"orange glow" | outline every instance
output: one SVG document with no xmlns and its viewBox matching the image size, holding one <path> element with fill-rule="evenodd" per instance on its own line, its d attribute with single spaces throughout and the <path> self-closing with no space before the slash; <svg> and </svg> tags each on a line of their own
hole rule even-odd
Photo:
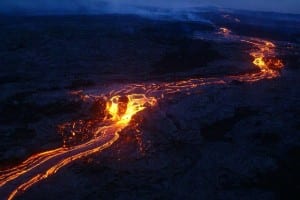
<svg viewBox="0 0 300 200">
<path fill-rule="evenodd" d="M 220 27 L 222 28 L 219 28 L 219 34 L 223 34 L 225 36 L 229 36 L 231 33 L 232 32 L 228 29 L 224 27 Z"/>
<path fill-rule="evenodd" d="M 250 55 L 253 59 L 253 64 L 260 69 L 260 72 L 252 74 L 247 74 L 239 76 L 235 76 L 234 78 L 241 81 L 249 82 L 253 82 L 258 81 L 264 79 L 270 79 L 278 77 L 280 75 L 279 72 L 283 67 L 284 65 L 282 61 L 278 58 L 276 56 L 276 51 L 275 53 L 276 46 L 275 44 L 269 41 L 263 40 L 256 38 L 246 38 L 248 39 L 243 39 L 240 41 L 251 44 L 254 48 L 254 50 L 249 53 Z"/>
<path fill-rule="evenodd" d="M 227 40 L 229 35 L 231 40 L 237 40 L 249 44 L 251 48 L 249 54 L 253 59 L 253 63 L 259 70 L 258 72 L 247 74 L 223 77 L 209 78 L 197 78 L 171 82 L 162 82 L 139 84 L 130 84 L 123 86 L 112 88 L 108 99 L 106 96 L 106 106 L 104 101 L 103 108 L 106 117 L 103 119 L 94 119 L 86 121 L 81 120 L 64 124 L 63 128 L 66 126 L 70 127 L 70 133 L 66 140 L 75 140 L 79 138 L 80 134 L 91 133 L 91 139 L 81 143 L 67 147 L 65 139 L 63 147 L 33 155 L 19 165 L 10 169 L 0 171 L 0 196 L 5 198 L 12 199 L 17 195 L 25 191 L 30 187 L 40 181 L 56 173 L 58 170 L 72 162 L 79 159 L 101 151 L 109 147 L 119 139 L 119 132 L 126 127 L 131 125 L 140 133 L 136 124 L 131 123 L 132 117 L 147 108 L 156 105 L 157 101 L 178 93 L 183 93 L 189 95 L 201 91 L 202 86 L 227 84 L 235 80 L 246 82 L 253 82 L 265 79 L 275 78 L 279 76 L 279 70 L 283 67 L 283 63 L 280 59 L 276 57 L 276 45 L 272 42 L 255 38 L 241 37 L 231 34 L 230 30 L 226 28 L 220 28 L 220 32 Z M 83 101 L 87 101 L 92 98 L 94 99 L 101 98 L 106 95 L 95 96 L 84 94 L 83 91 L 73 92 L 74 95 L 78 95 Z M 138 141 L 141 148 L 141 140 Z"/>
<path fill-rule="evenodd" d="M 146 104 L 153 106 L 156 104 L 156 99 L 153 97 L 148 98 L 143 94 L 131 94 L 133 95 L 124 96 L 123 98 L 120 96 L 115 96 L 110 99 L 107 104 L 107 110 L 113 121 L 116 121 L 117 124 L 128 124 L 133 116 L 138 112 L 142 111 L 146 108 Z M 123 99 L 128 99 L 126 100 Z"/>
<path fill-rule="evenodd" d="M 156 99 L 152 97 L 148 98 L 143 94 L 131 94 L 133 95 L 111 97 L 107 104 L 106 112 L 110 115 L 102 122 L 109 125 L 104 125 L 98 128 L 94 133 L 94 138 L 83 144 L 68 148 L 60 148 L 48 151 L 38 154 L 32 156 L 28 159 L 18 166 L 8 170 L 0 171 L 0 186 L 2 190 L 9 199 L 13 199 L 17 194 L 23 192 L 36 183 L 54 174 L 62 167 L 76 160 L 94 153 L 99 152 L 113 144 L 119 137 L 119 132 L 129 125 L 133 115 L 143 110 L 148 106 L 154 106 L 156 103 Z M 5 186 L 12 182 L 12 184 L 20 184 L 17 188 L 11 191 L 7 188 Z M 26 181 L 21 184 L 19 178 L 25 178 Z M 121 101 L 127 98 L 126 105 Z M 76 132 L 71 132 L 72 136 L 76 136 Z M 97 119 L 94 124 L 97 124 Z"/>
</svg>

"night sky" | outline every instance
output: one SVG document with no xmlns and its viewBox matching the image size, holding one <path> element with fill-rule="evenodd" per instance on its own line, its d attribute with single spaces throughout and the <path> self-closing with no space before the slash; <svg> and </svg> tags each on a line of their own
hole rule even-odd
<svg viewBox="0 0 300 200">
<path fill-rule="evenodd" d="M 295 13 L 300 14 L 300 0 L 253 0 L 249 1 L 235 0 L 188 0 L 184 1 L 178 0 L 164 0 L 166 1 L 158 0 L 0 0 L 0 13 L 7 13 L 12 14 L 16 12 L 20 13 L 25 12 L 30 14 L 34 14 L 39 13 L 39 14 L 48 13 L 69 13 L 67 12 L 78 13 L 91 12 L 95 13 L 103 11 L 105 9 L 114 9 L 117 11 L 122 11 L 124 8 L 123 4 L 129 4 L 139 6 L 144 5 L 149 6 L 153 6 L 173 8 L 180 8 L 188 6 L 217 6 L 227 8 L 247 9 L 251 10 L 270 11 L 289 13 Z"/>
</svg>

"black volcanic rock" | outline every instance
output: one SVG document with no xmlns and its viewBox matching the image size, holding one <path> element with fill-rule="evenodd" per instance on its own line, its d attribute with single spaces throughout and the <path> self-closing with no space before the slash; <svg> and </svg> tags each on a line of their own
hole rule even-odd
<svg viewBox="0 0 300 200">
<path fill-rule="evenodd" d="M 106 114 L 105 112 L 106 106 L 106 102 L 105 100 L 101 98 L 102 99 L 97 99 L 96 101 L 92 103 L 90 110 L 91 115 L 92 113 L 93 118 L 102 119 L 104 118 Z"/>
<path fill-rule="evenodd" d="M 219 11 L 193 12 L 194 16 L 211 20 L 204 26 L 202 22 L 181 20 L 160 20 L 130 15 L 68 16 L 8 17 L 0 16 L 0 67 L 1 71 L 0 88 L 0 168 L 9 168 L 36 153 L 61 147 L 65 138 L 65 148 L 88 141 L 95 136 L 92 131 L 100 127 L 105 114 L 106 100 L 96 98 L 102 95 L 113 95 L 129 83 L 146 84 L 177 81 L 188 78 L 212 78 L 209 80 L 232 80 L 226 76 L 259 72 L 252 63 L 253 58 L 249 54 L 253 50 L 251 45 L 216 34 L 218 26 L 225 26 L 238 35 L 268 39 L 277 45 L 276 51 L 286 64 L 279 78 L 250 83 L 233 80 L 230 84 L 214 84 L 169 95 L 160 96 L 156 105 L 148 108 L 134 116 L 130 125 L 119 133 L 120 138 L 107 149 L 71 163 L 47 179 L 36 184 L 16 199 L 175 199 L 293 199 L 299 192 L 299 146 L 300 142 L 299 127 L 300 103 L 299 99 L 298 30 L 296 16 L 234 11 Z M 124 98 L 121 102 L 122 114 L 128 99 Z M 225 18 L 224 14 L 231 15 L 229 20 Z M 58 131 L 59 127 L 63 127 L 60 135 Z M 230 19 L 239 18 L 240 22 Z"/>
<path fill-rule="evenodd" d="M 166 53 L 159 62 L 154 65 L 155 69 L 154 73 L 159 73 L 157 74 L 166 73 L 171 73 L 182 72 L 197 68 L 205 67 L 206 64 L 214 60 L 222 58 L 218 51 L 214 50 L 209 42 L 198 40 L 195 41 L 187 39 L 182 40 L 177 42 L 173 49 L 175 50 Z"/>
<path fill-rule="evenodd" d="M 230 142 L 230 138 L 226 138 L 226 133 L 230 131 L 235 125 L 237 123 L 241 120 L 254 115 L 258 112 L 248 107 L 237 107 L 236 109 L 235 107 L 234 115 L 231 117 L 225 118 L 221 120 L 219 120 L 211 124 L 203 126 L 201 129 L 201 133 L 205 140 L 212 141 L 225 140 L 223 141 L 229 140 Z"/>
</svg>

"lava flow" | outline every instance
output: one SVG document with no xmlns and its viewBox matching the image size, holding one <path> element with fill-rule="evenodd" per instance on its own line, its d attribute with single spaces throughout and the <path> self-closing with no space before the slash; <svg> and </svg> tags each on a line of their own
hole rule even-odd
<svg viewBox="0 0 300 200">
<path fill-rule="evenodd" d="M 259 70 L 255 73 L 217 78 L 199 78 L 173 82 L 148 83 L 142 84 L 128 84 L 119 90 L 110 92 L 106 105 L 105 112 L 106 117 L 102 120 L 93 120 L 88 122 L 89 126 L 94 128 L 88 128 L 92 134 L 92 138 L 84 143 L 67 147 L 66 146 L 34 155 L 29 158 L 19 165 L 15 167 L 0 172 L 0 196 L 6 199 L 12 199 L 26 190 L 36 183 L 54 174 L 61 168 L 76 160 L 101 151 L 106 148 L 110 147 L 119 137 L 119 132 L 130 125 L 132 117 L 137 113 L 149 106 L 153 106 L 166 95 L 179 92 L 191 93 L 197 89 L 207 85 L 218 84 L 227 84 L 235 80 L 246 82 L 253 82 L 265 79 L 275 78 L 279 76 L 279 71 L 283 66 L 282 61 L 276 57 L 275 48 L 277 47 L 271 42 L 254 38 L 249 38 L 230 35 L 231 40 L 235 39 L 252 45 L 252 49 L 249 53 L 253 58 L 253 63 Z M 232 32 L 225 28 L 221 28 L 220 31 L 226 39 Z M 74 137 L 76 132 L 72 132 Z"/>
<path fill-rule="evenodd" d="M 95 130 L 93 139 L 83 144 L 82 144 L 68 148 L 60 148 L 33 155 L 18 166 L 1 172 L 0 177 L 1 197 L 7 197 L 7 199 L 12 199 L 17 194 L 26 190 L 34 184 L 54 174 L 62 167 L 78 159 L 102 150 L 112 145 L 119 137 L 118 133 L 128 125 L 132 117 L 137 113 L 145 109 L 147 105 L 152 106 L 156 103 L 155 98 L 148 98 L 142 94 L 131 94 L 133 95 L 121 96 L 113 96 L 107 103 L 106 111 L 108 115 L 100 127 Z"/>
</svg>

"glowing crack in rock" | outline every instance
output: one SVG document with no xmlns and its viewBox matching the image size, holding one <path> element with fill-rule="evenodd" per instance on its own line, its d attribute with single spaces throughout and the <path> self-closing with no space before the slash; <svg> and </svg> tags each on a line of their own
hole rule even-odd
<svg viewBox="0 0 300 200">
<path fill-rule="evenodd" d="M 81 144 L 67 146 L 44 152 L 33 155 L 20 164 L 12 168 L 6 170 L 0 171 L 0 196 L 7 199 L 12 199 L 40 181 L 54 174 L 63 167 L 74 161 L 105 149 L 109 147 L 119 139 L 119 132 L 130 125 L 132 117 L 137 113 L 142 111 L 150 106 L 155 106 L 157 102 L 167 95 L 180 92 L 189 94 L 198 88 L 208 85 L 223 84 L 228 84 L 234 80 L 238 80 L 244 82 L 253 82 L 265 79 L 275 78 L 279 76 L 279 71 L 283 66 L 282 61 L 276 57 L 275 51 L 276 47 L 272 42 L 255 38 L 250 38 L 233 35 L 229 29 L 225 28 L 221 28 L 218 34 L 222 34 L 226 38 L 230 36 L 230 40 L 238 40 L 250 44 L 253 49 L 248 53 L 253 59 L 253 63 L 259 70 L 259 72 L 240 75 L 230 76 L 219 78 L 198 78 L 172 82 L 147 83 L 143 84 L 129 84 L 124 86 L 120 89 L 109 92 L 105 107 L 106 117 L 102 120 L 79 121 L 70 123 L 71 128 L 75 129 L 77 126 L 81 127 L 85 125 L 88 130 L 92 132 L 92 138 Z M 75 137 L 78 132 L 72 131 L 70 138 Z M 84 94 L 81 99 L 85 100 L 90 97 Z M 83 131 L 82 127 L 79 131 Z"/>
</svg>

